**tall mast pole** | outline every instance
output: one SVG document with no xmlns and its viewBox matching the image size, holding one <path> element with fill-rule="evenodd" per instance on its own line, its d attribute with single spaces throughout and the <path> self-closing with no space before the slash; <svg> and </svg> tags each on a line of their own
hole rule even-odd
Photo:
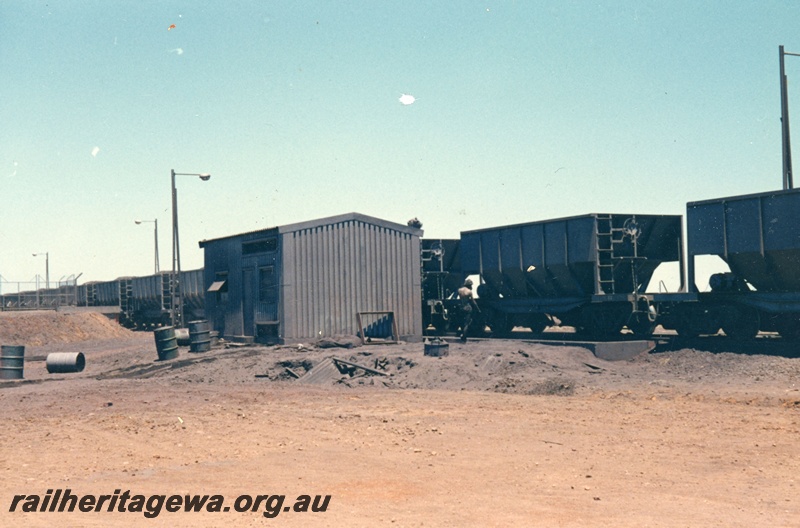
<svg viewBox="0 0 800 528">
<path fill-rule="evenodd" d="M 783 190 L 793 189 L 793 174 L 791 154 L 791 147 L 789 117 L 787 86 L 787 78 L 785 72 L 784 56 L 789 55 L 800 56 L 794 53 L 788 53 L 784 51 L 784 45 L 779 45 L 780 67 L 781 108 L 782 142 L 783 180 Z"/>
</svg>

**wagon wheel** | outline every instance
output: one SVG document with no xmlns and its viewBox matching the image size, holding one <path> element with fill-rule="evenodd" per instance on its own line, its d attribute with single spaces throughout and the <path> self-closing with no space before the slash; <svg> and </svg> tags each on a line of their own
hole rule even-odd
<svg viewBox="0 0 800 528">
<path fill-rule="evenodd" d="M 584 324 L 583 326 L 590 335 L 600 338 L 607 338 L 615 336 L 619 334 L 625 324 L 627 316 L 624 310 L 613 306 L 588 306 L 583 313 Z"/>
<path fill-rule="evenodd" d="M 513 328 L 513 323 L 511 319 L 507 314 L 495 310 L 489 317 L 489 326 L 491 329 L 493 334 L 497 335 L 502 334 L 507 334 L 511 332 Z"/>
<path fill-rule="evenodd" d="M 760 319 L 758 311 L 753 309 L 747 308 L 735 307 L 726 311 L 721 324 L 722 329 L 725 334 L 735 340 L 745 340 L 754 338 L 758 334 L 760 327 Z"/>
<path fill-rule="evenodd" d="M 682 315 L 675 323 L 675 330 L 680 337 L 691 338 L 697 338 L 702 332 L 700 327 L 690 315 Z"/>
<path fill-rule="evenodd" d="M 652 334 L 653 330 L 655 329 L 656 323 L 651 321 L 646 313 L 641 313 L 641 312 L 632 315 L 626 325 L 634 335 L 641 336 L 646 336 Z"/>
<path fill-rule="evenodd" d="M 541 333 L 550 325 L 550 320 L 548 316 L 544 314 L 539 313 L 535 313 L 530 315 L 527 319 L 527 323 L 533 333 Z"/>
<path fill-rule="evenodd" d="M 775 325 L 777 331 L 784 339 L 791 340 L 796 340 L 800 339 L 800 317 L 795 314 L 785 314 L 776 320 Z"/>
<path fill-rule="evenodd" d="M 445 315 L 441 313 L 434 313 L 430 315 L 430 319 L 428 324 L 433 327 L 433 333 L 436 335 L 442 335 L 449 330 L 449 322 Z"/>
</svg>

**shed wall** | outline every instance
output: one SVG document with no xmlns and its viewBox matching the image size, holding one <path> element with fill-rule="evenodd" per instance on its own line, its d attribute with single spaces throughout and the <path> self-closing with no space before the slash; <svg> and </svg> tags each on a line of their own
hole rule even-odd
<svg viewBox="0 0 800 528">
<path fill-rule="evenodd" d="M 277 320 L 277 309 L 266 310 L 264 305 L 254 297 L 258 295 L 258 285 L 256 281 L 258 270 L 267 266 L 276 266 L 278 250 L 248 255 L 243 255 L 242 244 L 256 240 L 277 237 L 277 231 L 273 231 L 253 233 L 208 242 L 204 248 L 205 275 L 204 286 L 206 290 L 214 281 L 223 280 L 227 282 L 224 293 L 205 292 L 206 315 L 212 323 L 213 328 L 225 336 L 255 336 L 255 323 Z M 250 313 L 245 313 L 245 307 L 250 308 Z"/>
<path fill-rule="evenodd" d="M 354 335 L 357 331 L 356 313 L 369 311 L 393 311 L 400 336 L 421 335 L 420 270 L 420 242 L 418 236 L 356 220 L 352 220 L 284 233 L 281 238 L 282 254 L 281 310 L 282 336 L 287 339 L 300 339 L 343 334 Z"/>
</svg>

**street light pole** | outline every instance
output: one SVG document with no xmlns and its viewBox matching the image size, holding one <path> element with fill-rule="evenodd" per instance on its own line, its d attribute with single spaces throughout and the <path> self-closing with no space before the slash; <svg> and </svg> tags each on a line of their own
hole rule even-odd
<svg viewBox="0 0 800 528">
<path fill-rule="evenodd" d="M 33 256 L 35 257 L 43 255 L 43 253 L 46 258 L 46 291 L 49 291 L 49 252 L 41 253 L 34 253 Z M 40 308 L 39 291 L 38 279 L 37 281 L 37 308 Z M 38 273 L 36 277 L 38 278 Z"/>
<path fill-rule="evenodd" d="M 46 288 L 49 289 L 49 252 L 44 252 L 46 253 L 34 253 L 33 256 L 35 257 L 43 255 L 46 257 Z"/>
<path fill-rule="evenodd" d="M 135 224 L 139 225 L 143 223 L 154 223 L 154 229 L 155 255 L 154 270 L 155 274 L 158 274 L 160 270 L 159 258 L 158 239 L 158 226 L 157 219 L 151 221 L 149 220 L 135 220 Z"/>
<path fill-rule="evenodd" d="M 789 120 L 788 100 L 787 89 L 787 78 L 785 72 L 784 57 L 788 55 L 791 56 L 800 56 L 800 54 L 787 52 L 784 51 L 784 46 L 780 45 L 779 50 L 780 84 L 781 100 L 782 147 L 783 173 L 783 190 L 793 189 L 793 174 L 791 154 L 791 146 Z"/>
<path fill-rule="evenodd" d="M 173 327 L 182 328 L 184 325 L 184 317 L 182 289 L 180 282 L 181 267 L 180 262 L 179 234 L 178 223 L 177 194 L 175 176 L 194 176 L 198 177 L 203 181 L 208 181 L 212 175 L 205 173 L 176 173 L 172 168 L 171 173 L 172 224 L 173 237 L 172 254 L 172 272 L 170 288 L 171 294 L 171 320 Z"/>
</svg>

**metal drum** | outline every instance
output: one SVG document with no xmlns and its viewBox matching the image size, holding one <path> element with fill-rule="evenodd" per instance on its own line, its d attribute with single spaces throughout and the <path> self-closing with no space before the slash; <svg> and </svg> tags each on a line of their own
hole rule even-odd
<svg viewBox="0 0 800 528">
<path fill-rule="evenodd" d="M 178 346 L 174 328 L 170 326 L 157 329 L 154 332 L 155 341 L 159 360 L 164 361 L 173 359 L 178 356 Z"/>
<path fill-rule="evenodd" d="M 204 320 L 190 321 L 188 324 L 190 340 L 190 352 L 206 352 L 210 350 L 210 345 L 211 341 L 210 334 L 210 326 L 208 321 Z"/>
<path fill-rule="evenodd" d="M 0 379 L 14 380 L 15 379 L 23 379 L 24 359 L 24 346 L 20 345 L 4 345 L 0 347 Z"/>
<path fill-rule="evenodd" d="M 79 352 L 75 353 L 65 353 L 54 353 L 48 354 L 46 361 L 46 365 L 48 373 L 71 373 L 82 372 L 85 367 L 85 358 L 84 354 Z"/>
</svg>

